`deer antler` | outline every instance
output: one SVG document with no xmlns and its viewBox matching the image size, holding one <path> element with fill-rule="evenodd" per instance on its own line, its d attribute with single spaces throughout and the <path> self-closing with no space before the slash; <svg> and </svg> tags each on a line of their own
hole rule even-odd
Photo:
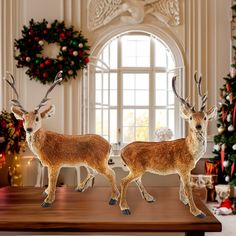
<svg viewBox="0 0 236 236">
<path fill-rule="evenodd" d="M 207 98 L 207 94 L 202 95 L 201 87 L 202 77 L 201 75 L 198 81 L 197 78 L 197 72 L 195 72 L 194 77 L 195 83 L 197 84 L 198 94 L 200 96 L 201 100 L 201 106 L 200 111 L 203 111 L 206 105 Z"/>
<path fill-rule="evenodd" d="M 17 91 L 15 87 L 15 79 L 13 75 L 11 73 L 7 72 L 7 75 L 11 77 L 12 81 L 11 83 L 8 79 L 5 79 L 8 84 L 10 85 L 14 92 L 16 96 L 16 99 L 12 99 L 11 102 L 14 106 L 19 107 L 20 109 L 23 113 L 27 113 L 27 112 L 23 107 L 19 101 L 19 96 Z"/>
<path fill-rule="evenodd" d="M 194 108 L 194 106 L 193 106 L 187 101 L 188 97 L 187 99 L 183 99 L 183 98 L 179 96 L 176 90 L 176 77 L 175 75 L 172 79 L 172 87 L 173 91 L 176 96 L 181 102 L 184 106 L 185 104 L 185 106 L 193 111 L 195 111 Z"/>
<path fill-rule="evenodd" d="M 39 105 L 34 109 L 34 112 L 37 113 L 40 108 L 46 105 L 46 103 L 51 99 L 47 97 L 52 90 L 53 90 L 56 85 L 60 83 L 63 79 L 62 74 L 63 71 L 59 71 L 55 77 L 54 83 L 51 86 L 47 91 L 45 96 L 44 97 L 41 101 Z"/>
</svg>

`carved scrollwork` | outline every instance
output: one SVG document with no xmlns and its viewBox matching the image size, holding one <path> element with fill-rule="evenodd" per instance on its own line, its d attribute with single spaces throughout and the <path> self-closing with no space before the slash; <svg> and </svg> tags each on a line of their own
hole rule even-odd
<svg viewBox="0 0 236 236">
<path fill-rule="evenodd" d="M 122 22 L 126 24 L 138 24 L 143 22 L 146 15 L 152 15 L 160 21 L 164 23 L 172 26 L 176 26 L 180 24 L 180 15 L 179 0 L 89 0 L 87 8 L 88 10 L 87 14 L 88 16 L 87 22 L 89 31 L 93 31 L 107 24 L 117 17 L 119 17 Z"/>
</svg>

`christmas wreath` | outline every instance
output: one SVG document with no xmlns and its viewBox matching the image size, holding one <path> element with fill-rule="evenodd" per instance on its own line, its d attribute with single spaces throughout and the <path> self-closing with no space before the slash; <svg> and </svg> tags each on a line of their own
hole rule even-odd
<svg viewBox="0 0 236 236">
<path fill-rule="evenodd" d="M 32 19 L 29 23 L 29 26 L 24 26 L 22 32 L 22 38 L 15 40 L 14 47 L 15 45 L 15 55 L 14 57 L 17 61 L 17 68 L 28 67 L 26 74 L 32 79 L 38 80 L 44 84 L 53 82 L 54 79 L 58 71 L 62 70 L 65 80 L 76 77 L 78 70 L 85 68 L 89 60 L 89 51 L 88 40 L 82 35 L 81 31 L 74 31 L 72 26 L 68 28 L 65 26 L 64 22 L 59 22 L 56 20 L 52 23 L 48 23 L 45 19 L 41 22 L 36 22 Z M 54 59 L 43 54 L 44 46 L 52 46 L 53 43 L 57 46 L 59 51 Z"/>
</svg>

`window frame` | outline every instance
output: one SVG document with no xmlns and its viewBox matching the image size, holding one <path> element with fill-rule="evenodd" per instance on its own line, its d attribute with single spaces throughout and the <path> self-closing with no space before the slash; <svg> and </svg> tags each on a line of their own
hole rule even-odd
<svg viewBox="0 0 236 236">
<path fill-rule="evenodd" d="M 122 84 L 123 80 L 122 78 L 124 73 L 136 73 L 134 74 L 143 73 L 149 73 L 149 88 L 154 88 L 149 90 L 149 106 L 123 106 L 123 89 L 118 89 L 117 100 L 117 106 L 108 106 L 108 111 L 111 109 L 117 108 L 117 113 L 120 115 L 117 115 L 117 138 L 118 142 L 124 145 L 123 140 L 123 120 L 123 110 L 125 107 L 135 109 L 140 108 L 144 108 L 149 110 L 149 137 L 150 141 L 154 140 L 155 122 L 155 115 L 156 109 L 161 108 L 169 110 L 169 105 L 161 106 L 155 106 L 155 87 L 153 86 L 155 83 L 155 77 L 156 73 L 162 73 L 160 72 L 169 73 L 172 71 L 178 72 L 181 79 L 184 75 L 184 71 L 183 67 L 177 67 L 176 59 L 173 52 L 167 44 L 159 37 L 149 32 L 145 32 L 142 34 L 150 36 L 150 67 L 143 67 L 139 68 L 135 67 L 122 67 L 122 62 L 121 51 L 122 53 L 121 44 L 121 36 L 129 32 L 125 32 L 107 41 L 99 51 L 98 55 L 102 52 L 105 47 L 109 44 L 116 38 L 118 38 L 118 62 L 117 69 L 110 69 L 109 73 L 117 73 L 117 88 L 123 88 Z M 164 67 L 155 67 L 155 59 L 154 40 L 156 39 L 162 42 L 171 52 L 175 61 L 176 67 L 169 71 Z M 175 97 L 174 102 L 175 126 L 175 133 L 176 138 L 182 136 L 183 132 L 183 125 L 179 117 L 178 107 L 178 103 Z M 90 125 L 89 132 L 95 132 L 95 112 L 96 108 L 95 99 L 90 99 L 90 107 L 94 107 L 94 109 L 89 109 L 90 113 L 89 117 L 90 117 L 89 121 Z M 94 80 L 89 79 L 89 85 L 90 89 L 93 88 L 89 93 L 95 95 L 95 86 Z M 143 32 L 138 30 L 130 33 L 133 34 L 140 34 Z M 168 97 L 168 86 L 166 92 Z M 168 124 L 168 113 L 166 119 Z M 179 81 L 179 85 L 184 81 Z M 89 76 L 93 78 L 95 77 Z M 92 96 L 94 98 L 96 97 Z"/>
</svg>

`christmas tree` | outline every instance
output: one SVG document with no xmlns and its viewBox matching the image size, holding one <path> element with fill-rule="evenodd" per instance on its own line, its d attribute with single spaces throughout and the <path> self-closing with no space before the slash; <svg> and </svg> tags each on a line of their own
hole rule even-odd
<svg viewBox="0 0 236 236">
<path fill-rule="evenodd" d="M 224 78 L 224 86 L 220 89 L 220 93 L 219 100 L 220 98 L 218 113 L 218 120 L 217 124 L 218 130 L 218 134 L 214 138 L 214 143 L 215 143 L 213 151 L 215 155 L 212 161 L 219 161 L 220 165 L 219 166 L 218 182 L 222 184 L 228 184 L 236 185 L 236 174 L 235 170 L 236 156 L 236 48 L 235 44 L 236 36 L 236 4 L 234 3 L 232 7 L 232 20 L 231 24 L 232 28 L 232 53 L 234 62 L 231 66 L 230 73 Z"/>
</svg>

